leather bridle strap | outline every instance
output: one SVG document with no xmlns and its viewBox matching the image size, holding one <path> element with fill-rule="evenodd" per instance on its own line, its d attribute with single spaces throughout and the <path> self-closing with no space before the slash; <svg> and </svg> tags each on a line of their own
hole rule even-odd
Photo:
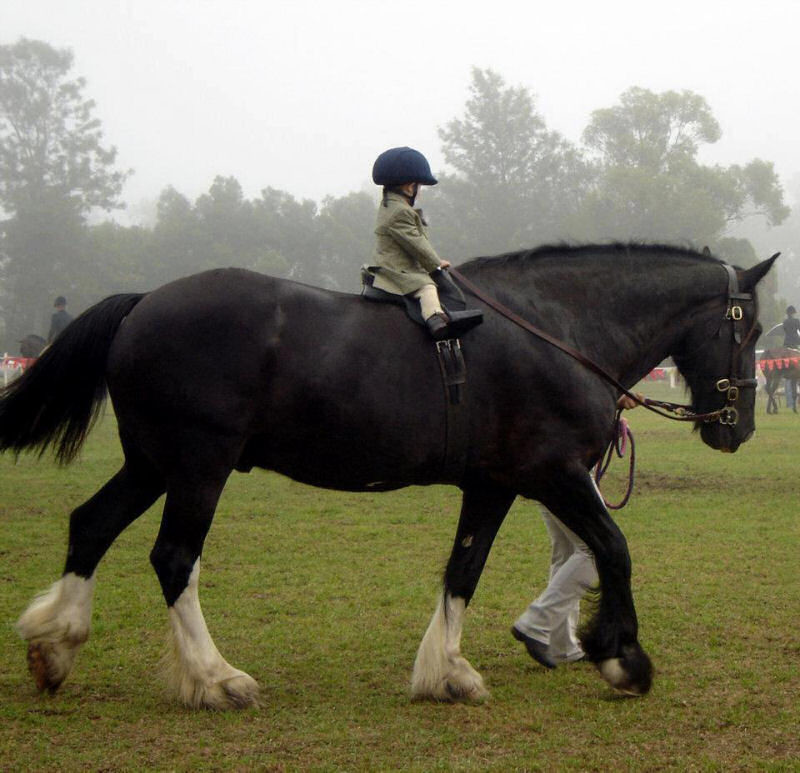
<svg viewBox="0 0 800 773">
<path fill-rule="evenodd" d="M 725 408 L 702 414 L 694 413 L 690 406 L 641 398 L 626 388 L 603 368 L 586 356 L 532 324 L 493 297 L 486 294 L 476 285 L 459 271 L 451 266 L 447 271 L 474 296 L 521 328 L 562 351 L 580 363 L 640 405 L 661 416 L 676 421 L 718 421 L 725 411 L 732 409 Z M 729 297 L 743 297 L 738 295 L 738 282 L 734 271 L 732 282 L 729 275 Z M 737 306 L 739 316 L 741 320 L 741 307 Z M 745 384 L 732 384 L 734 388 Z M 729 314 L 732 307 L 729 298 Z M 672 411 L 675 416 L 664 411 Z"/>
</svg>

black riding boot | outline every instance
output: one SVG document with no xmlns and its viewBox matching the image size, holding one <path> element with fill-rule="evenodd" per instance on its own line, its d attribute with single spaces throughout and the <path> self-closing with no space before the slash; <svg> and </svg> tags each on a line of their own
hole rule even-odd
<svg viewBox="0 0 800 773">
<path fill-rule="evenodd" d="M 448 332 L 448 325 L 449 319 L 444 313 L 438 312 L 425 319 L 425 323 L 430 334 L 434 340 L 443 340 L 449 337 Z"/>
<path fill-rule="evenodd" d="M 482 323 L 484 314 L 479 310 L 466 310 L 445 313 L 436 313 L 426 320 L 426 325 L 434 340 L 442 340 L 450 338 L 459 338 L 474 327 Z"/>
</svg>

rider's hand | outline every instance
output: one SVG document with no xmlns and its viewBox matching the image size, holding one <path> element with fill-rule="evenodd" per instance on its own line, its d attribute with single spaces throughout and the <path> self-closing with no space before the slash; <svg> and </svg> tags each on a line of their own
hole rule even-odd
<svg viewBox="0 0 800 773">
<path fill-rule="evenodd" d="M 450 267 L 451 265 L 450 261 L 444 260 L 442 260 L 439 267 L 441 269 L 445 269 Z"/>
<path fill-rule="evenodd" d="M 641 393 L 634 393 L 637 399 L 635 400 L 627 395 L 625 394 L 621 395 L 617 402 L 617 407 L 620 409 L 632 409 L 643 403 L 645 398 Z"/>
</svg>

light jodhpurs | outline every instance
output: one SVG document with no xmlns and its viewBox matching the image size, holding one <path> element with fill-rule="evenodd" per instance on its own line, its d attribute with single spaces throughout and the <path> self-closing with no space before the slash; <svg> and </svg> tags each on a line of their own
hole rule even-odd
<svg viewBox="0 0 800 773">
<path fill-rule="evenodd" d="M 413 297 L 419 300 L 423 320 L 426 320 L 434 314 L 439 313 L 444 313 L 439 299 L 437 287 L 433 284 L 425 285 L 413 294 Z"/>
</svg>

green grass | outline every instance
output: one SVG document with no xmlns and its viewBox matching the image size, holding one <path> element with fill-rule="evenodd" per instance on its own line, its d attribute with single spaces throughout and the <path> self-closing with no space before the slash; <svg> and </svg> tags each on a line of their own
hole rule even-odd
<svg viewBox="0 0 800 773">
<path fill-rule="evenodd" d="M 166 610 L 147 557 L 158 528 L 158 506 L 122 534 L 99 568 L 92 633 L 67 681 L 55 696 L 38 695 L 26 671 L 24 646 L 12 626 L 33 595 L 59 577 L 63 564 L 69 513 L 115 471 L 121 459 L 111 416 L 95 429 L 79 461 L 65 470 L 29 457 L 0 459 L 0 770 L 251 770 L 793 770 L 800 768 L 800 596 L 798 499 L 800 415 L 766 416 L 761 403 L 757 435 L 735 455 L 715 454 L 685 427 L 638 410 L 628 414 L 638 442 L 637 486 L 630 505 L 617 516 L 630 544 L 641 639 L 658 669 L 652 693 L 641 699 L 618 698 L 587 663 L 544 672 L 508 634 L 510 624 L 543 585 L 548 566 L 548 541 L 534 504 L 518 500 L 501 531 L 466 619 L 462 650 L 484 677 L 493 697 L 482 706 L 411 703 L 406 689 L 417 646 L 432 613 L 459 512 L 458 491 L 446 487 L 412 488 L 387 495 L 317 491 L 264 471 L 231 477 L 207 542 L 201 576 L 201 598 L 209 627 L 224 657 L 256 678 L 263 687 L 264 707 L 256 712 L 190 712 L 163 696 L 157 666 L 166 633 Z M 624 464 L 618 461 L 606 486 L 612 500 L 621 489 Z"/>
</svg>

